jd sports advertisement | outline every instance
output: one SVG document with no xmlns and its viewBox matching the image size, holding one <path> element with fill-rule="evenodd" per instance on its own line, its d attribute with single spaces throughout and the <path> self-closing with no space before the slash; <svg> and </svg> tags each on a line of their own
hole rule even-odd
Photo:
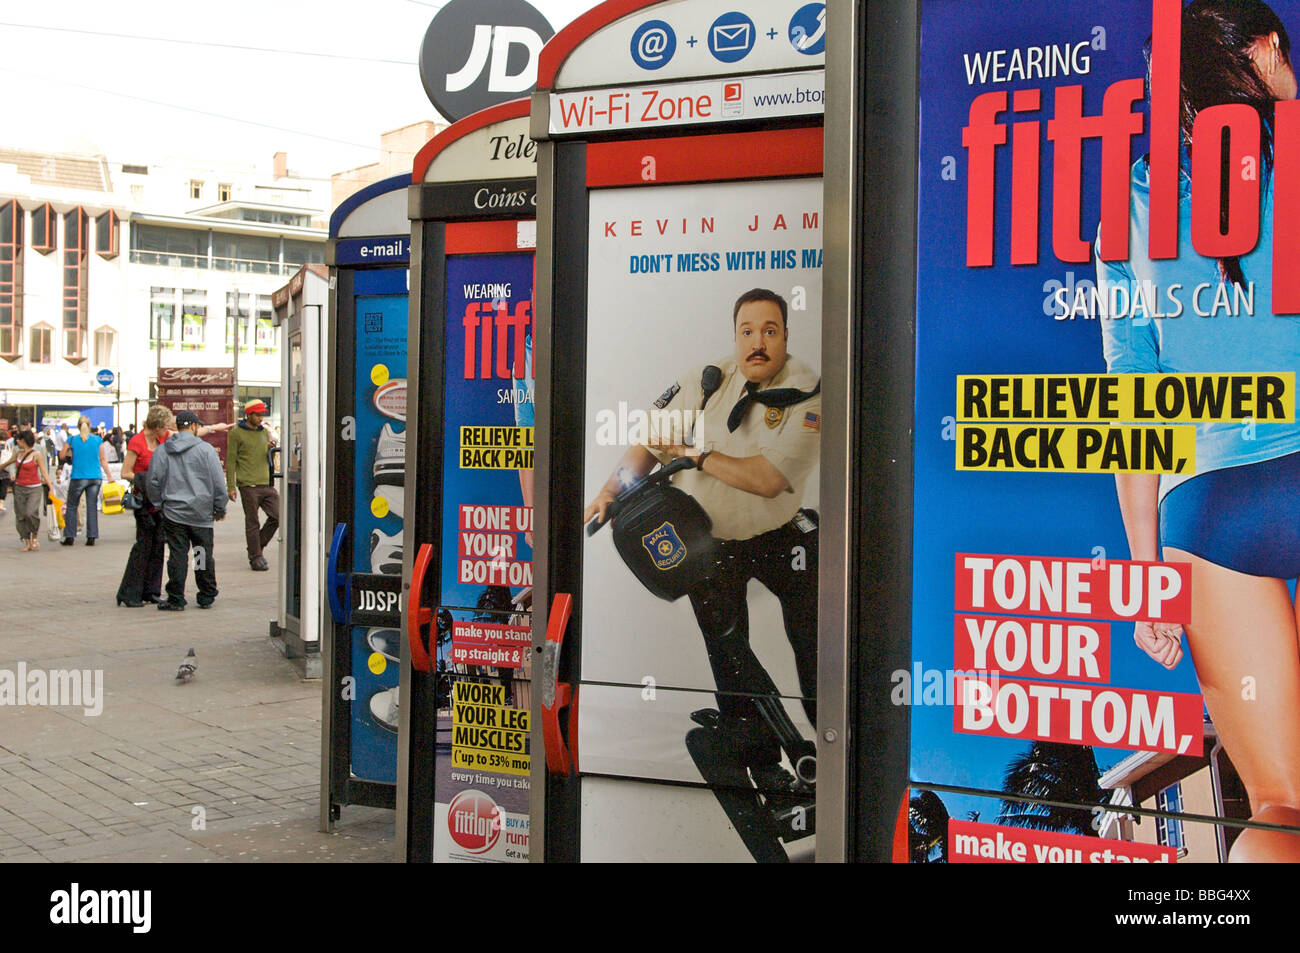
<svg viewBox="0 0 1300 953">
<path fill-rule="evenodd" d="M 580 767 L 583 773 L 582 859 L 614 859 L 621 844 L 637 843 L 645 859 L 809 860 L 815 846 L 815 722 L 818 501 L 821 418 L 821 179 L 791 179 L 595 189 L 590 193 L 585 473 Z"/>
<path fill-rule="evenodd" d="M 408 298 L 405 293 L 361 295 L 356 298 L 355 434 L 354 503 L 351 531 L 354 573 L 400 576 L 402 571 Z M 355 679 L 351 729 L 353 774 L 363 779 L 392 783 L 396 782 L 400 632 L 390 627 L 352 627 L 352 669 Z M 357 275 L 358 291 L 385 290 L 385 285 L 405 286 L 405 273 L 397 271 L 362 272 Z"/>
<path fill-rule="evenodd" d="M 1300 109 L 1288 30 L 1300 29 L 1300 2 L 1237 0 L 1102 0 L 1079 2 L 926 0 L 922 7 L 912 670 L 893 674 L 893 701 L 912 707 L 910 856 L 919 862 L 1203 862 L 1300 859 L 1300 767 L 1300 670 L 1294 591 L 1300 568 L 1300 431 L 1295 418 L 1296 371 L 1300 361 L 1300 272 L 1294 255 L 1300 220 Z"/>
</svg>

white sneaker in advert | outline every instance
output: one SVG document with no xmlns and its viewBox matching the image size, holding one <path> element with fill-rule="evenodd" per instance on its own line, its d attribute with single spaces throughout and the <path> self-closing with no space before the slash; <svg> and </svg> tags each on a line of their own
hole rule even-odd
<svg viewBox="0 0 1300 953">
<path fill-rule="evenodd" d="M 404 520 L 404 488 L 400 487 L 379 486 L 375 487 L 375 496 L 382 498 L 386 502 L 388 515 L 396 517 L 400 520 Z"/>
<path fill-rule="evenodd" d="M 395 687 L 377 692 L 369 699 L 369 708 L 372 719 L 382 728 L 394 732 L 398 732 L 399 722 L 399 689 Z"/>
<path fill-rule="evenodd" d="M 379 654 L 389 661 L 398 663 L 401 644 L 400 632 L 394 628 L 368 628 L 366 639 L 371 651 Z"/>
<path fill-rule="evenodd" d="M 372 531 L 370 543 L 371 549 L 371 572 L 376 574 L 401 575 L 403 555 L 401 535 L 388 536 L 377 529 Z"/>
<path fill-rule="evenodd" d="M 404 486 L 405 455 L 405 431 L 395 433 L 390 424 L 384 424 L 377 441 L 373 470 L 375 484 Z"/>
</svg>

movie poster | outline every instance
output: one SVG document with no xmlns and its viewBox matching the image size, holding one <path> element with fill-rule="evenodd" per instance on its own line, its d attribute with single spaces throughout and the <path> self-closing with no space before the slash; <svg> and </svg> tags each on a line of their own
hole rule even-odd
<svg viewBox="0 0 1300 953">
<path fill-rule="evenodd" d="M 1300 838 L 1232 825 L 1196 825 L 1181 814 L 1300 826 L 1300 804 L 1277 806 L 1276 791 L 1300 791 L 1300 658 L 1297 653 L 1294 581 L 1300 570 L 1300 431 L 1295 420 L 1295 374 L 1300 357 L 1300 273 L 1291 257 L 1300 170 L 1300 119 L 1287 30 L 1300 28 L 1300 3 L 1182 3 L 1176 0 L 924 0 L 921 29 L 912 671 L 893 675 L 894 702 L 911 706 L 912 859 L 1077 862 L 1297 859 Z"/>
<path fill-rule="evenodd" d="M 782 860 L 810 858 L 814 848 L 817 551 L 821 405 L 821 179 L 799 178 L 593 190 L 590 195 L 584 493 L 586 538 L 583 562 L 580 759 L 583 781 L 583 858 Z"/>
<path fill-rule="evenodd" d="M 533 448 L 535 386 L 532 362 L 533 253 L 452 255 L 447 258 L 446 347 L 442 489 L 442 580 L 437 635 L 437 745 L 435 771 L 435 860 L 524 862 L 529 855 L 529 733 L 531 656 Z"/>
<path fill-rule="evenodd" d="M 404 502 L 408 299 L 406 294 L 358 294 L 356 299 L 354 515 L 350 529 L 353 573 L 401 576 Z M 352 627 L 352 671 L 354 679 L 351 722 L 352 774 L 366 780 L 396 784 L 399 678 L 402 633 L 398 629 L 372 626 Z M 387 285 L 405 286 L 405 271 L 358 272 L 358 292 L 388 290 Z"/>
</svg>

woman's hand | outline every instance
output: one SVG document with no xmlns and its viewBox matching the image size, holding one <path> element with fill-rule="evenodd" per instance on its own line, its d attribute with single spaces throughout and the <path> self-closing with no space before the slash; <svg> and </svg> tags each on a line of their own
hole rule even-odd
<svg viewBox="0 0 1300 953">
<path fill-rule="evenodd" d="M 1179 624 L 1167 623 L 1137 622 L 1134 628 L 1134 642 L 1155 661 L 1170 671 L 1176 667 L 1183 655 L 1182 642 L 1183 626 Z"/>
</svg>

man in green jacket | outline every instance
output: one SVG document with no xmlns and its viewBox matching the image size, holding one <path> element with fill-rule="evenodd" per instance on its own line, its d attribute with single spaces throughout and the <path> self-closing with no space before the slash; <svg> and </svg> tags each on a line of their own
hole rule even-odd
<svg viewBox="0 0 1300 953">
<path fill-rule="evenodd" d="M 231 502 L 240 496 L 245 516 L 246 542 L 250 567 L 255 571 L 267 571 L 269 567 L 262 550 L 274 536 L 279 524 L 279 496 L 271 481 L 268 450 L 273 443 L 270 433 L 262 424 L 268 408 L 261 400 L 254 400 L 245 406 L 245 418 L 228 432 L 226 463 L 228 495 Z M 258 509 L 266 512 L 267 520 L 259 525 Z"/>
</svg>

